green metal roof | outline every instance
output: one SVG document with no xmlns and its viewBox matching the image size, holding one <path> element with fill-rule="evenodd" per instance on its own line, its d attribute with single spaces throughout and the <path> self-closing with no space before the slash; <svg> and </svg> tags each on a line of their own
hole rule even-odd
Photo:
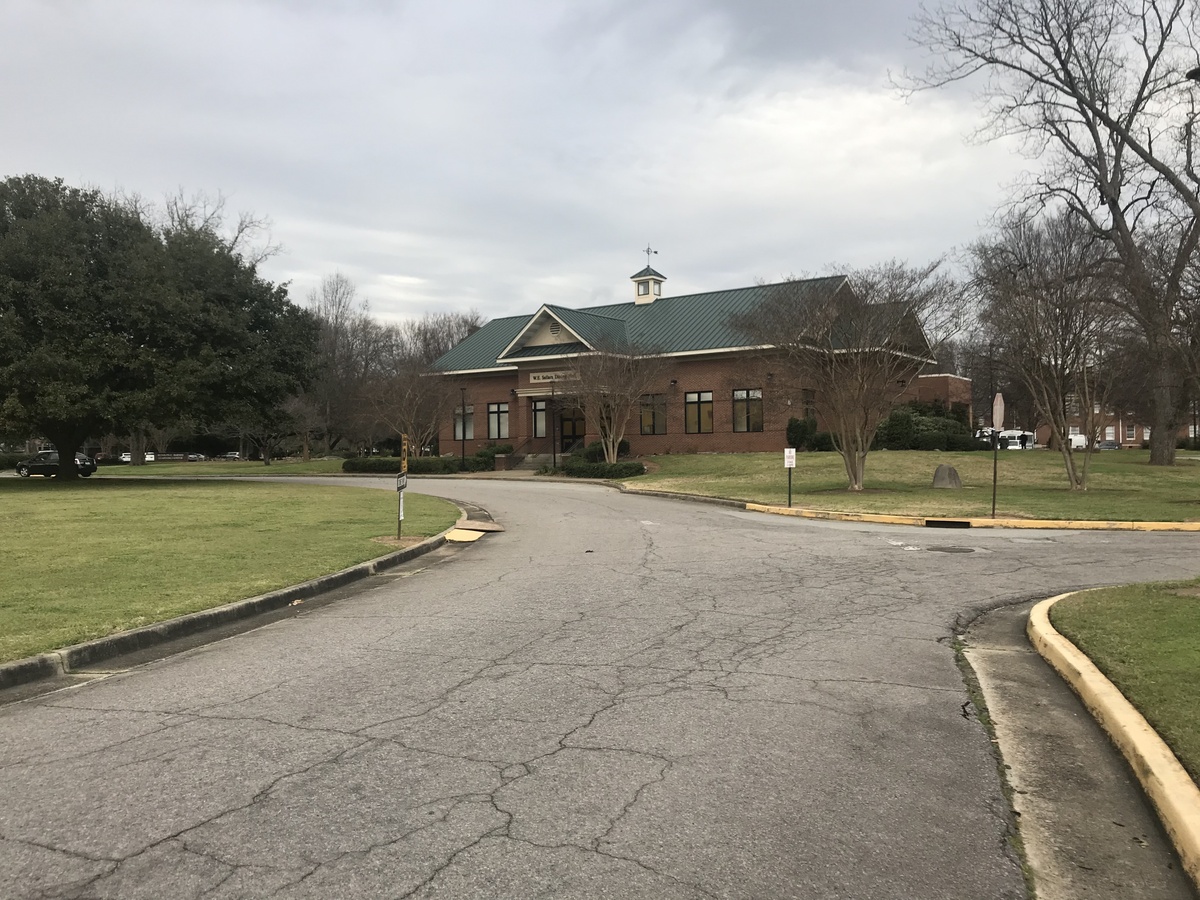
<svg viewBox="0 0 1200 900">
<path fill-rule="evenodd" d="M 529 316 L 515 316 L 491 320 L 436 360 L 432 368 L 437 371 L 449 372 L 496 368 L 498 356 L 528 323 Z"/>
<path fill-rule="evenodd" d="M 640 271 L 632 276 L 630 276 L 631 280 L 649 277 L 657 278 L 665 281 L 666 277 L 649 266 L 647 266 Z"/>
<path fill-rule="evenodd" d="M 575 310 L 557 306 L 544 307 L 590 347 L 636 347 L 640 352 L 675 353 L 714 351 L 744 347 L 749 341 L 732 323 L 735 318 L 752 313 L 780 285 L 756 285 L 744 288 L 680 296 L 655 298 L 651 303 L 639 304 L 631 302 Z M 451 372 L 503 367 L 512 359 L 533 355 L 525 352 L 536 348 L 519 348 L 501 359 L 501 354 L 533 320 L 534 315 L 493 320 L 471 335 L 436 361 L 433 366 L 440 371 Z M 832 295 L 847 283 L 844 275 L 787 283 L 788 290 L 810 292 L 818 296 Z M 549 353 L 575 352 L 557 344 Z"/>
</svg>

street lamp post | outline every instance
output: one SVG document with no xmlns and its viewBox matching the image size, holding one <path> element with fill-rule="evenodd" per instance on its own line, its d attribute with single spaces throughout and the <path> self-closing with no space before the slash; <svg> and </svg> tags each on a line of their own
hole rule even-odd
<svg viewBox="0 0 1200 900">
<path fill-rule="evenodd" d="M 466 416 L 465 387 L 460 387 L 460 396 L 461 400 L 460 407 L 460 438 L 461 442 L 460 455 L 460 470 L 465 470 L 465 446 Z"/>
</svg>

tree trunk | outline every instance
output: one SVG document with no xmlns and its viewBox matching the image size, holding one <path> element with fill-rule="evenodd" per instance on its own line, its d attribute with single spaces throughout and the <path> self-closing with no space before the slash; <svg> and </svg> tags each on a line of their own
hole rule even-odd
<svg viewBox="0 0 1200 900">
<path fill-rule="evenodd" d="M 79 479 L 79 471 L 74 458 L 86 436 L 86 432 L 65 428 L 46 431 L 46 436 L 54 445 L 59 454 L 59 467 L 56 476 L 56 480 L 65 480 L 69 481 Z"/>
<path fill-rule="evenodd" d="M 1160 371 L 1153 389 L 1153 421 L 1150 439 L 1150 465 L 1171 466 L 1175 465 L 1176 447 L 1176 432 L 1178 428 L 1178 420 L 1176 406 L 1177 395 L 1167 373 Z"/>
</svg>

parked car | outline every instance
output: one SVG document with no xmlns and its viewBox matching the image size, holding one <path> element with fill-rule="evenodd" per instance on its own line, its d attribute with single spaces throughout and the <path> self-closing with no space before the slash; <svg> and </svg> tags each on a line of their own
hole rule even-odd
<svg viewBox="0 0 1200 900">
<path fill-rule="evenodd" d="M 1112 440 L 1104 440 L 1096 443 L 1096 450 L 1118 450 L 1122 448 L 1119 442 Z"/>
<path fill-rule="evenodd" d="M 202 461 L 206 460 L 205 454 L 192 452 L 186 454 L 186 461 Z"/>
<path fill-rule="evenodd" d="M 235 451 L 232 451 L 225 454 L 222 458 L 226 460 L 235 460 L 233 461 L 241 460 L 241 456 L 239 452 Z"/>
<path fill-rule="evenodd" d="M 120 461 L 126 463 L 132 462 L 132 454 L 127 451 L 120 454 Z M 151 462 L 155 461 L 155 454 L 152 452 L 145 452 L 143 456 L 144 462 Z"/>
<path fill-rule="evenodd" d="M 50 450 L 43 450 L 30 459 L 17 464 L 16 469 L 17 474 L 22 477 L 28 477 L 32 475 L 39 475 L 45 477 L 52 477 L 58 474 L 60 457 L 58 451 Z M 96 461 L 82 453 L 76 453 L 75 460 L 80 477 L 88 477 L 97 470 Z"/>
</svg>

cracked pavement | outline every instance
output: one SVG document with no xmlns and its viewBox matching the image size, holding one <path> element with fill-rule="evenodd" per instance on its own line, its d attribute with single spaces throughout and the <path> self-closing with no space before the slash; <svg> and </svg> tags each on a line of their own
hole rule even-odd
<svg viewBox="0 0 1200 900">
<path fill-rule="evenodd" d="M 361 586 L 336 603 L 118 674 L 0 709 L 0 896 L 7 898 L 191 898 L 368 896 L 406 898 L 1024 898 L 1026 887 L 1010 843 L 1011 817 L 988 736 L 970 711 L 951 645 L 956 626 L 986 607 L 1088 585 L 1200 575 L 1194 535 L 1099 532 L 950 532 L 800 520 L 630 494 L 587 484 L 421 479 L 411 489 L 480 503 L 509 529 L 435 562 L 419 560 Z M 391 488 L 388 479 L 361 479 L 362 486 Z"/>
</svg>

